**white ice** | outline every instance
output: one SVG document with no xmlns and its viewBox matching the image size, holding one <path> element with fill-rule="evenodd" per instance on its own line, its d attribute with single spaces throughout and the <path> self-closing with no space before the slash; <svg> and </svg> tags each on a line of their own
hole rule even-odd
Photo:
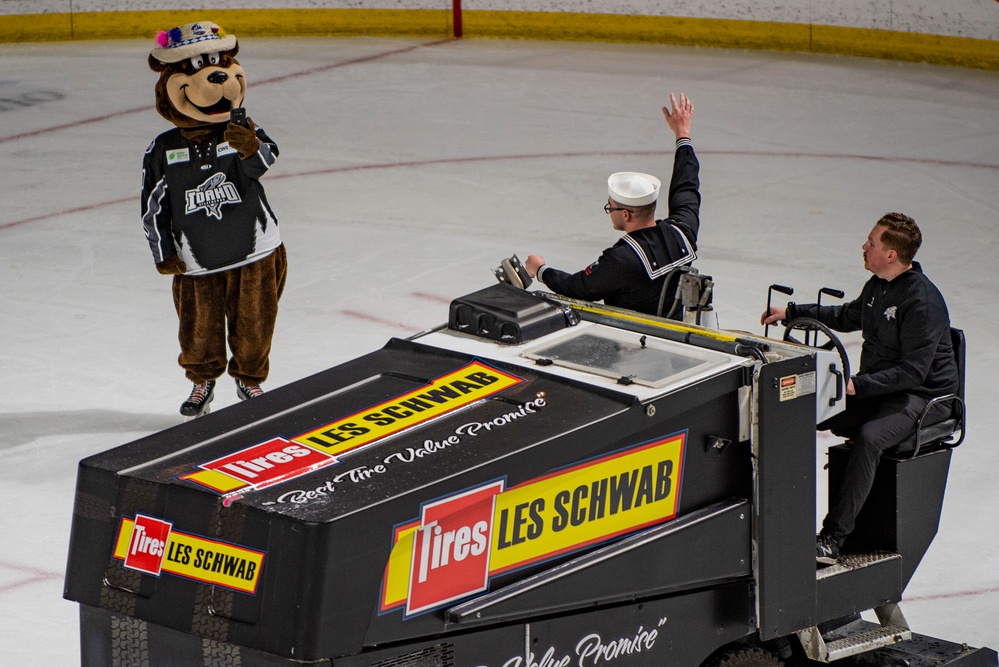
<svg viewBox="0 0 999 667">
<path fill-rule="evenodd" d="M 278 142 L 282 155 L 264 183 L 288 249 L 290 270 L 265 389 L 274 389 L 446 320 L 449 300 L 493 283 L 492 268 L 509 255 L 543 254 L 556 267 L 579 270 L 617 239 L 603 211 L 606 175 L 622 169 L 670 175 L 673 139 L 659 111 L 671 91 L 688 93 L 695 106 L 693 140 L 702 164 L 703 219 L 698 267 L 716 281 L 720 325 L 762 334 L 758 321 L 771 282 L 793 285 L 798 302 L 811 301 L 823 285 L 855 295 L 866 278 L 859 249 L 875 220 L 887 211 L 905 211 L 920 223 L 926 241 L 917 258 L 948 299 L 952 321 L 969 336 L 969 439 L 955 452 L 939 534 L 905 593 L 902 607 L 915 632 L 999 649 L 999 450 L 993 442 L 999 432 L 999 355 L 991 342 L 999 327 L 999 73 L 839 57 L 645 45 L 469 40 L 241 39 L 240 59 L 249 75 L 248 114 Z M 78 604 L 61 599 L 78 460 L 178 423 L 177 407 L 191 388 L 179 366 L 169 279 L 156 273 L 140 224 L 138 194 L 142 153 L 153 137 L 170 126 L 152 110 L 155 75 L 146 67 L 146 41 L 0 45 L 0 617 L 0 657 L 10 665 L 79 665 Z M 231 382 L 221 381 L 214 405 L 217 411 L 237 401 Z"/>
</svg>

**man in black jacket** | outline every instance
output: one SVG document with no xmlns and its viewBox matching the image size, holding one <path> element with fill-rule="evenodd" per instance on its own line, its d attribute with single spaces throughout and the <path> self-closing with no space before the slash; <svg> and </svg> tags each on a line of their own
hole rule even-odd
<svg viewBox="0 0 999 667">
<path fill-rule="evenodd" d="M 615 229 L 627 233 L 613 246 L 605 250 L 599 258 L 583 270 L 572 274 L 547 266 L 542 256 L 529 255 L 524 265 L 531 277 L 535 277 L 553 291 L 564 296 L 592 301 L 603 300 L 606 304 L 655 315 L 662 301 L 666 312 L 671 307 L 679 280 L 678 268 L 690 265 L 696 258 L 696 244 L 699 227 L 699 165 L 690 140 L 690 127 L 694 107 L 682 92 L 679 101 L 670 93 L 671 109 L 661 108 L 667 123 L 674 133 L 676 150 L 669 194 L 669 217 L 656 221 L 655 210 L 661 184 L 656 176 L 635 172 L 620 172 L 611 175 L 608 181 L 608 200 L 604 208 Z M 662 299 L 664 285 L 668 279 L 666 298 Z"/>
<path fill-rule="evenodd" d="M 949 314 L 943 297 L 913 258 L 922 241 L 920 229 L 909 216 L 889 212 L 876 223 L 863 246 L 865 268 L 874 274 L 865 285 L 858 300 L 835 306 L 799 305 L 789 303 L 787 307 L 772 307 L 761 316 L 761 323 L 767 324 L 809 316 L 838 331 L 863 331 L 860 371 L 846 385 L 847 402 L 845 411 L 819 424 L 818 428 L 852 440 L 841 491 L 832 501 L 816 543 L 819 562 L 834 562 L 869 493 L 881 453 L 911 436 L 919 415 L 932 398 L 958 391 L 959 376 L 951 341 Z M 937 421 L 948 417 L 943 407 Z"/>
</svg>

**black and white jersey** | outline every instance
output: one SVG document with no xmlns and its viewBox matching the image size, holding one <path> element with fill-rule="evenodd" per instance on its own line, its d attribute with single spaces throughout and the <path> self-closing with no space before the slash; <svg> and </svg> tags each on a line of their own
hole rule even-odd
<svg viewBox="0 0 999 667">
<path fill-rule="evenodd" d="M 143 227 L 156 264 L 178 255 L 187 266 L 186 275 L 208 274 L 251 263 L 269 254 L 281 244 L 277 221 L 268 203 L 259 179 L 277 159 L 279 149 L 260 127 L 255 130 L 260 144 L 257 154 L 245 160 L 223 138 L 226 124 L 220 124 L 218 134 L 203 142 L 188 141 L 177 127 L 160 135 L 151 143 L 144 156 L 141 207 Z"/>
</svg>

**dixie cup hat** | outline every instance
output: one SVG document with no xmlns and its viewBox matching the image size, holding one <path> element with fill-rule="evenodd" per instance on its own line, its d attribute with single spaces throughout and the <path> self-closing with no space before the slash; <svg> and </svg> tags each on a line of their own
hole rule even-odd
<svg viewBox="0 0 999 667">
<path fill-rule="evenodd" d="M 195 56 L 209 53 L 226 51 L 235 47 L 237 41 L 235 35 L 219 36 L 220 28 L 216 24 L 206 21 L 201 21 L 173 28 L 167 31 L 163 31 L 158 34 L 156 40 L 158 46 L 153 48 L 150 53 L 154 57 L 163 63 L 175 63 Z"/>
<path fill-rule="evenodd" d="M 637 172 L 618 172 L 611 175 L 608 179 L 608 194 L 614 201 L 627 206 L 642 206 L 650 204 L 657 200 L 661 185 L 661 181 L 653 175 Z"/>
</svg>

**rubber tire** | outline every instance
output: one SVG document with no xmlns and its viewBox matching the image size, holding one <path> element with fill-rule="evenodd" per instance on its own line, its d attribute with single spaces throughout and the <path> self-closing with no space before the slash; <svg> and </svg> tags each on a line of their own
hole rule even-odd
<svg viewBox="0 0 999 667">
<path fill-rule="evenodd" d="M 782 661 L 774 654 L 762 648 L 756 647 L 731 648 L 723 652 L 708 663 L 708 667 L 783 667 Z"/>
</svg>

